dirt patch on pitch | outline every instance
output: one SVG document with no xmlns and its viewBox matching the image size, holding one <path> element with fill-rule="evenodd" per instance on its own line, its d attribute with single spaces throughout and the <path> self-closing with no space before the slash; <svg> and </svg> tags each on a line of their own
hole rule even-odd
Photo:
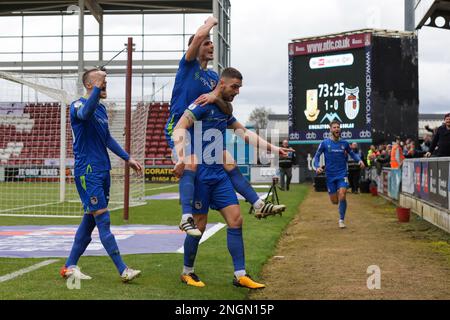
<svg viewBox="0 0 450 320">
<path fill-rule="evenodd" d="M 450 236 L 412 214 L 411 223 L 401 224 L 397 222 L 395 207 L 380 197 L 375 198 L 367 194 L 348 195 L 348 207 L 346 221 L 348 228 L 343 230 L 338 229 L 338 218 L 337 207 L 330 204 L 327 193 L 318 193 L 311 189 L 307 197 L 299 207 L 299 213 L 284 232 L 277 246 L 274 257 L 264 266 L 261 278 L 268 288 L 250 294 L 250 299 L 450 299 Z M 380 266 L 381 272 L 381 290 L 369 290 L 367 286 L 367 268 L 372 265 Z"/>
</svg>

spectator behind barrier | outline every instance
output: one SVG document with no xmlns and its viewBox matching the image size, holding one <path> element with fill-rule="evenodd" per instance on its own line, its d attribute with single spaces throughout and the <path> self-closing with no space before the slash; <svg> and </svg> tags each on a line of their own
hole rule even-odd
<svg viewBox="0 0 450 320">
<path fill-rule="evenodd" d="M 421 145 L 421 149 L 423 153 L 425 153 L 429 152 L 431 146 L 432 140 L 432 136 L 428 134 L 427 133 L 424 137 L 424 140 L 422 144 Z"/>
<path fill-rule="evenodd" d="M 392 169 L 398 169 L 402 166 L 404 158 L 405 158 L 404 155 L 403 151 L 404 143 L 402 142 L 400 137 L 396 137 L 396 141 L 393 146 L 392 149 L 390 156 L 390 165 Z"/>
<path fill-rule="evenodd" d="M 383 150 L 379 156 L 377 158 L 375 163 L 377 175 L 380 175 L 383 168 L 386 167 L 390 167 L 390 153 L 387 152 L 387 150 Z"/>
<path fill-rule="evenodd" d="M 435 134 L 429 150 L 425 156 L 430 158 L 433 154 L 438 157 L 450 157 L 450 112 L 444 116 L 444 124 L 438 128 Z"/>
</svg>

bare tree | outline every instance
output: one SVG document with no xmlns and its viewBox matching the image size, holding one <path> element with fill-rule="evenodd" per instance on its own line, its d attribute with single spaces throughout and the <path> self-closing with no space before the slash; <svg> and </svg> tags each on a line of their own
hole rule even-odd
<svg viewBox="0 0 450 320">
<path fill-rule="evenodd" d="M 249 117 L 249 122 L 254 125 L 255 130 L 267 129 L 268 121 L 268 117 L 271 112 L 272 111 L 268 108 L 264 107 L 256 107 L 251 113 Z"/>
</svg>

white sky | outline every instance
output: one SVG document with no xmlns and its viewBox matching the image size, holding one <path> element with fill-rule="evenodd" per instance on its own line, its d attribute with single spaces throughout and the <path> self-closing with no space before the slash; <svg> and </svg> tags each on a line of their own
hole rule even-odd
<svg viewBox="0 0 450 320">
<path fill-rule="evenodd" d="M 287 47 L 291 39 L 368 28 L 404 30 L 404 0 L 281 0 L 277 1 L 261 0 L 231 0 L 232 9 L 231 14 L 231 64 L 244 74 L 244 85 L 239 96 L 235 100 L 235 115 L 244 123 L 253 108 L 263 106 L 270 108 L 275 113 L 288 114 L 288 85 L 287 68 L 288 60 Z M 450 30 L 442 30 L 426 27 L 419 31 L 419 57 L 420 113 L 442 113 L 450 111 Z M 72 39 L 66 37 L 63 49 L 77 51 L 77 17 L 66 17 L 63 25 L 60 17 L 39 17 L 27 18 L 24 29 L 28 35 L 33 34 L 59 35 L 62 27 L 65 34 L 75 35 Z M 105 16 L 105 33 L 120 33 L 119 37 L 105 37 L 104 50 L 120 51 L 128 35 L 132 33 L 140 33 L 142 29 L 142 21 L 140 16 Z M 182 33 L 182 19 L 180 15 L 148 15 L 144 21 L 144 29 L 146 33 Z M 145 49 L 182 50 L 183 41 L 182 37 L 173 37 L 169 39 L 155 36 L 143 45 Z M 56 38 L 26 39 L 25 49 L 30 50 L 52 51 L 61 49 L 60 39 Z M 0 35 L 19 35 L 21 27 L 20 18 L 2 18 L 0 20 Z M 193 33 L 204 21 L 205 15 L 187 15 L 187 33 Z M 20 51 L 20 38 L 16 39 L 1 39 L 1 51 Z M 110 96 L 123 96 L 122 91 L 124 83 L 123 79 L 115 81 L 110 80 Z M 151 59 L 180 59 L 181 53 L 155 53 L 144 56 Z M 94 34 L 98 32 L 97 24 L 91 16 L 86 16 L 86 34 Z M 30 54 L 25 58 L 46 60 L 59 59 L 58 55 L 44 54 L 36 55 Z M 86 50 L 98 50 L 98 44 L 96 37 L 86 37 Z M 3 101 L 13 95 L 14 91 L 0 86 Z M 0 61 L 15 61 L 19 60 L 16 54 L 0 55 Z M 136 47 L 135 59 L 140 59 L 141 37 L 135 37 Z M 133 84 L 133 93 L 137 95 L 141 92 L 141 82 L 138 78 Z M 67 53 L 65 59 L 76 60 L 76 53 Z M 156 89 L 166 83 L 168 79 L 160 79 L 156 84 Z M 172 81 L 164 92 L 166 100 L 170 94 Z M 152 85 L 147 81 L 145 95 L 149 94 Z M 96 57 L 87 53 L 86 59 L 91 59 Z M 114 53 L 106 53 L 104 58 L 111 57 Z"/>
</svg>

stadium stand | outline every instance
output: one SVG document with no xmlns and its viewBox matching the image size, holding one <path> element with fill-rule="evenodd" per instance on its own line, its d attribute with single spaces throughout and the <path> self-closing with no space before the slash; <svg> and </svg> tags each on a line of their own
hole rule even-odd
<svg viewBox="0 0 450 320">
<path fill-rule="evenodd" d="M 60 105 L 56 103 L 30 103 L 25 106 L 22 114 L 0 115 L 0 164 L 19 165 L 26 164 L 43 165 L 46 159 L 59 159 L 60 145 Z M 171 156 L 171 150 L 167 144 L 164 133 L 164 127 L 169 116 L 169 103 L 157 102 L 149 104 L 149 114 L 146 133 L 145 164 L 158 166 L 165 165 L 172 165 Z M 67 159 L 73 158 L 72 143 L 72 137 L 67 107 Z M 124 110 L 116 110 L 109 114 L 111 120 L 118 120 L 110 122 L 117 124 L 124 123 Z M 116 135 L 117 141 L 122 144 L 125 138 Z M 111 127 L 112 132 L 116 130 Z"/>
<path fill-rule="evenodd" d="M 46 159 L 55 159 L 59 158 L 60 140 L 60 105 L 56 103 L 32 103 L 25 106 L 22 114 L 4 115 L 0 116 L 0 163 L 12 165 L 31 164 L 42 165 Z M 67 158 L 73 158 L 71 147 L 67 149 Z M 70 139 L 67 143 L 72 143 L 69 124 L 67 138 Z"/>
<path fill-rule="evenodd" d="M 173 165 L 171 158 L 171 150 L 167 144 L 164 133 L 164 127 L 168 119 L 170 106 L 166 103 L 159 102 L 149 104 L 149 114 L 147 126 L 146 141 L 146 165 L 154 165 L 158 166 L 163 165 Z"/>
</svg>

